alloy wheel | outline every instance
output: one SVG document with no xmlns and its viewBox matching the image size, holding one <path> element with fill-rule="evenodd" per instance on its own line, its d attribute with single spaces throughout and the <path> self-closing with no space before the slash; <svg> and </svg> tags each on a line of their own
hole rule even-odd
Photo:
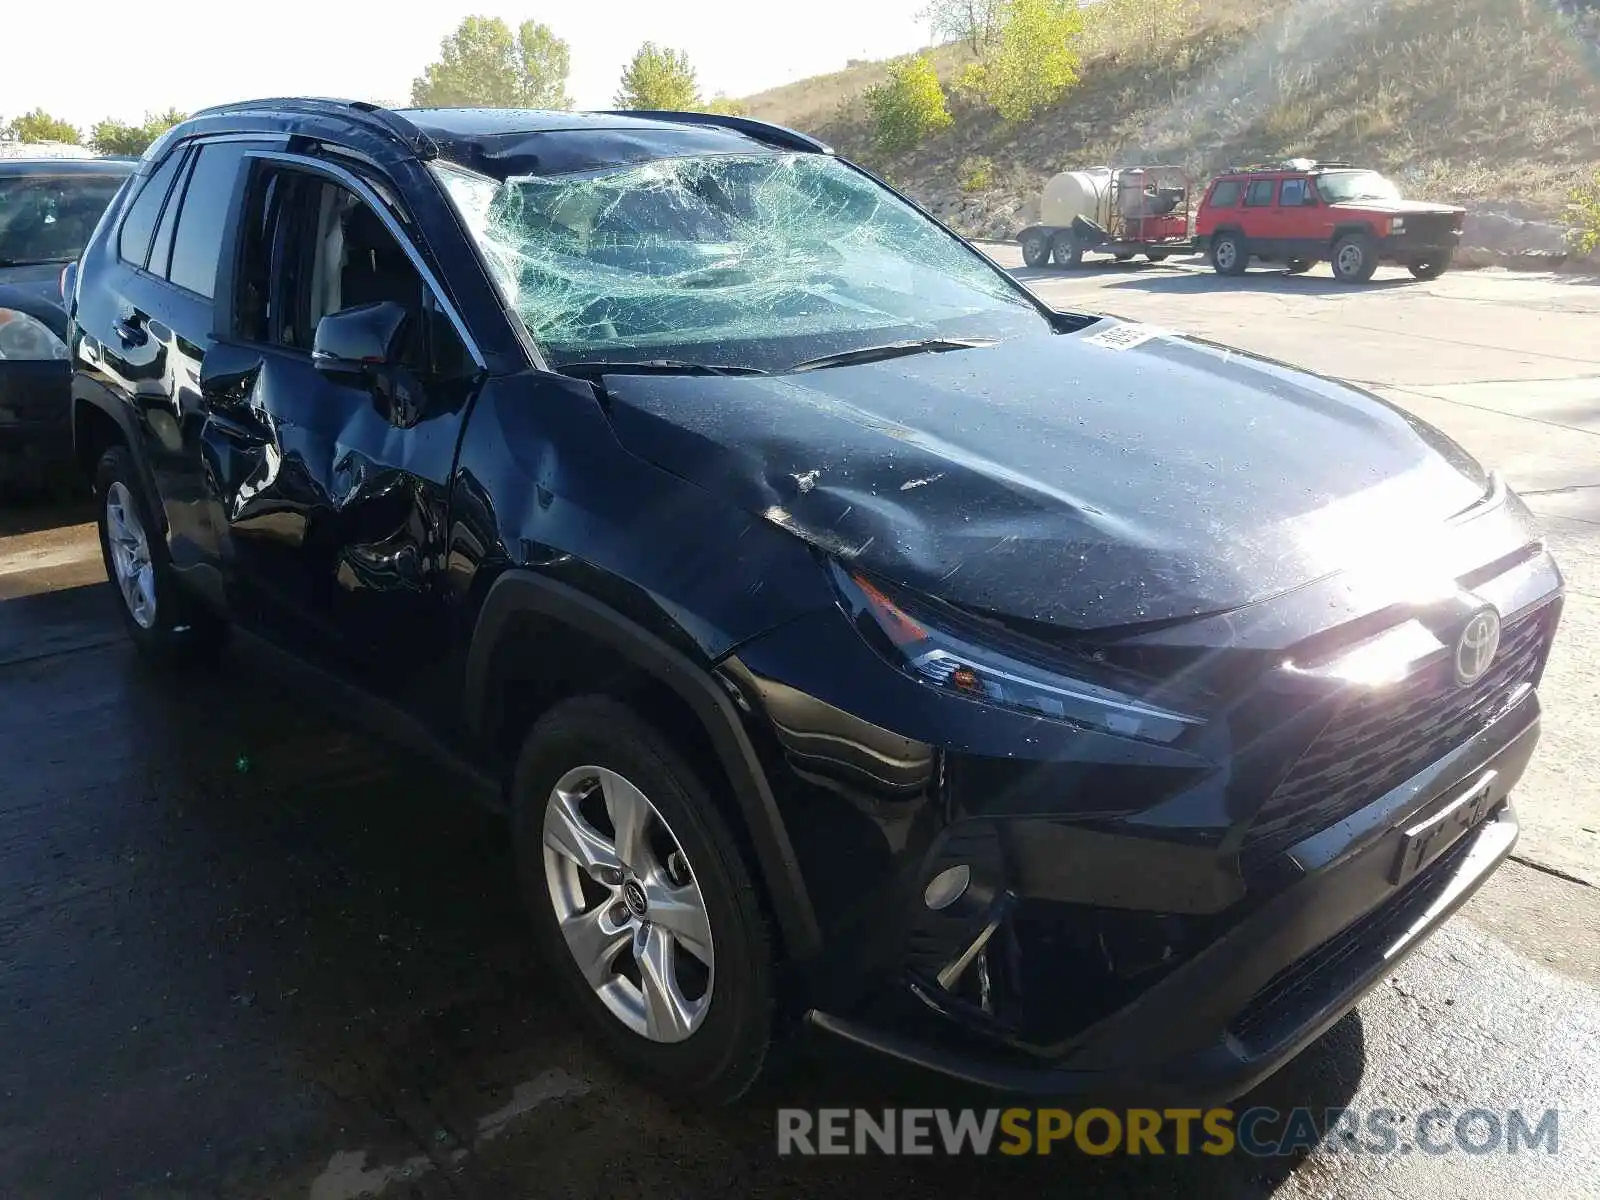
<svg viewBox="0 0 1600 1200">
<path fill-rule="evenodd" d="M 706 903 L 686 856 L 663 816 L 637 786 L 610 769 L 585 764 L 567 771 L 556 783 L 547 800 L 543 823 L 543 858 L 549 895 L 561 933 L 582 975 L 606 1008 L 630 1030 L 655 1042 L 680 1042 L 690 1037 L 702 1024 L 710 1007 L 714 981 L 714 951 Z"/>
<path fill-rule="evenodd" d="M 1338 250 L 1337 266 L 1341 275 L 1353 277 L 1360 272 L 1363 261 L 1363 253 L 1361 247 L 1352 243 L 1347 243 Z"/>
<path fill-rule="evenodd" d="M 106 532 L 114 578 L 130 617 L 141 629 L 151 629 L 155 626 L 157 608 L 154 570 L 148 538 L 131 495 L 123 482 L 114 482 L 107 490 L 105 501 Z"/>
<path fill-rule="evenodd" d="M 1225 239 L 1217 244 L 1215 252 L 1217 267 L 1223 271 L 1231 270 L 1237 260 L 1237 246 L 1231 239 Z"/>
</svg>

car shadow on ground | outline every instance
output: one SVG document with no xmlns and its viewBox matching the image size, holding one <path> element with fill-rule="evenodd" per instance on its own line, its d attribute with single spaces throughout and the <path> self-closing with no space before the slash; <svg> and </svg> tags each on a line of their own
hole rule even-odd
<svg viewBox="0 0 1600 1200">
<path fill-rule="evenodd" d="M 0 497 L 0 538 L 35 533 L 72 526 L 95 520 L 97 511 L 90 496 L 65 490 L 49 495 L 33 494 L 21 497 Z"/>
<path fill-rule="evenodd" d="M 1245 290 L 1293 296 L 1358 295 L 1424 285 L 1407 274 L 1401 277 L 1377 277 L 1364 284 L 1343 284 L 1324 274 L 1293 274 L 1268 268 L 1254 268 L 1241 276 L 1222 276 L 1215 273 L 1190 270 L 1142 274 L 1108 283 L 1107 288 L 1130 289 L 1177 295 L 1197 295 Z"/>
<path fill-rule="evenodd" d="M 1049 265 L 1039 267 L 1017 266 L 1004 268 L 1015 278 L 1023 282 L 1064 279 L 1088 279 L 1098 275 L 1138 276 L 1148 274 L 1162 275 L 1181 272 L 1180 260 L 1151 263 L 1141 258 L 1122 263 L 1111 260 L 1089 260 L 1078 270 Z"/>
<path fill-rule="evenodd" d="M 616 1071 L 531 950 L 502 819 L 469 804 L 457 784 L 409 752 L 372 739 L 286 685 L 246 642 L 214 669 L 173 676 L 147 671 L 121 641 L 96 641 L 95 606 L 111 621 L 113 598 L 104 586 L 5 604 L 7 637 L 27 638 L 27 622 L 75 605 L 80 649 L 58 644 L 35 660 L 13 659 L 0 686 L 0 823 L 7 831 L 6 889 L 35 913 L 13 932 L 0 982 L 0 1009 L 37 1018 L 9 1022 L 0 1044 L 10 1074 L 0 1116 L 11 1135 L 0 1157 L 0 1175 L 54 1194 L 128 1193 L 144 1182 L 180 1194 L 302 1195 L 346 1156 L 410 1182 L 409 1196 L 656 1194 L 710 1196 L 1012 1196 L 1018 1184 L 1066 1186 L 1083 1196 L 1270 1196 L 1300 1158 L 1087 1156 L 1073 1152 L 1031 1158 L 777 1157 L 777 1108 L 1006 1107 L 1005 1103 L 809 1036 L 794 1044 L 781 1071 L 735 1108 L 710 1112 L 672 1105 Z M 1339 1107 L 1355 1092 L 1365 1064 L 1361 1021 L 1352 1016 L 1237 1107 Z"/>
</svg>

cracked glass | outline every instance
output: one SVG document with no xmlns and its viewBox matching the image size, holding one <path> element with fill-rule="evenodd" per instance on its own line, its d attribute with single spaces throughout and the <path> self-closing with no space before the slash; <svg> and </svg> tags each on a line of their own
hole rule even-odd
<svg viewBox="0 0 1600 1200">
<path fill-rule="evenodd" d="M 514 176 L 501 182 L 441 162 L 432 165 L 470 230 L 506 299 L 552 364 L 668 359 L 776 371 L 816 355 L 907 338 L 1004 335 L 1046 327 L 1040 312 L 980 256 L 858 171 L 825 154 L 693 155 L 557 176 Z"/>
</svg>

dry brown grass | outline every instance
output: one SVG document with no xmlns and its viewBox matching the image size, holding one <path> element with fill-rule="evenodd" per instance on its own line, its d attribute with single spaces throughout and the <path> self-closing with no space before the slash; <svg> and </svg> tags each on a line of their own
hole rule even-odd
<svg viewBox="0 0 1600 1200">
<path fill-rule="evenodd" d="M 1056 170 L 1128 159 L 1183 162 L 1200 174 L 1233 162 L 1295 154 L 1348 158 L 1393 172 L 1413 193 L 1443 199 L 1494 200 L 1545 212 L 1559 211 L 1570 188 L 1592 175 L 1600 159 L 1600 54 L 1542 0 L 1201 0 L 1193 22 L 1154 45 L 1147 39 L 1121 46 L 1104 29 L 1086 51 L 1081 83 L 1063 102 L 1028 123 L 1011 127 L 957 97 L 951 98 L 955 126 L 906 155 L 887 157 L 872 151 L 859 96 L 884 73 L 874 62 L 749 97 L 750 114 L 817 133 L 894 180 L 917 191 L 955 187 L 956 162 L 980 156 L 993 160 L 996 185 L 1029 196 Z M 962 47 L 936 50 L 940 74 L 949 82 L 969 56 Z"/>
</svg>

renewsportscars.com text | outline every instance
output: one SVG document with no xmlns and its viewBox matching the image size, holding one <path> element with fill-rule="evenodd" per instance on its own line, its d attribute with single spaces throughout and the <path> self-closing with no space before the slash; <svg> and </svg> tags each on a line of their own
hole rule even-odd
<svg viewBox="0 0 1600 1200">
<path fill-rule="evenodd" d="M 778 1155 L 1047 1155 L 1053 1152 L 1098 1155 L 1246 1155 L 1269 1158 L 1318 1151 L 1350 1154 L 1559 1153 L 1559 1111 L 1432 1108 L 1412 1115 L 1381 1107 L 1368 1110 L 1253 1107 L 1239 1112 L 1224 1108 L 1111 1109 L 1099 1107 L 1080 1110 L 1018 1108 L 1003 1109 L 778 1109 L 777 1116 Z"/>
</svg>

